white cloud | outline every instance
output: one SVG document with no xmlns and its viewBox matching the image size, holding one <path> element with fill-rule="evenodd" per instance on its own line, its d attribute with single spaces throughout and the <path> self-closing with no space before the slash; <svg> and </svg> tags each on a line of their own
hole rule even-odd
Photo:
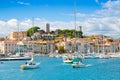
<svg viewBox="0 0 120 80">
<path fill-rule="evenodd" d="M 108 2 L 104 3 L 102 3 L 102 9 L 97 11 L 96 14 L 98 14 L 104 16 L 119 16 L 120 17 L 119 13 L 120 15 L 120 0 L 112 0 L 114 1 L 109 0 Z"/>
<path fill-rule="evenodd" d="M 4 21 L 0 21 L 0 26 L 5 26 L 6 23 Z"/>
<path fill-rule="evenodd" d="M 1 19 L 0 24 L 0 37 L 3 37 L 4 35 L 4 37 L 11 32 L 17 30 L 17 26 L 18 20 L 16 19 L 11 19 L 7 21 L 2 21 Z"/>
<path fill-rule="evenodd" d="M 120 37 L 120 18 L 116 17 L 104 17 L 102 18 L 90 18 L 86 20 L 81 22 L 82 21 L 77 21 L 77 26 L 80 26 L 81 24 L 83 32 L 85 35 L 96 34 L 102 34 L 110 36 L 115 36 Z M 39 18 L 35 18 L 34 20 L 34 24 L 35 26 L 39 26 L 40 28 L 45 30 L 45 25 L 46 23 L 50 23 L 50 27 L 51 25 L 50 29 L 52 30 L 61 29 L 75 29 L 74 22 L 74 21 L 67 22 L 59 21 L 50 21 L 43 19 Z M 0 36 L 3 35 L 4 35 L 4 36 L 9 34 L 9 33 L 13 31 L 17 31 L 18 29 L 17 25 L 18 21 L 17 19 L 11 19 L 7 21 L 6 22 L 1 20 L 0 23 Z M 32 20 L 30 19 L 25 19 L 27 20 L 19 21 L 20 24 L 19 27 L 20 30 L 26 30 L 32 26 Z"/>
<path fill-rule="evenodd" d="M 32 25 L 32 21 L 30 19 L 26 19 L 28 20 L 21 21 L 20 26 L 20 30 L 25 30 Z"/>
<path fill-rule="evenodd" d="M 91 18 L 86 21 L 85 20 L 83 24 L 84 28 L 83 26 L 84 30 L 83 28 L 85 34 L 88 34 L 86 35 L 93 33 L 98 34 L 102 34 L 110 36 L 114 36 L 112 35 L 116 36 L 115 35 L 120 37 L 120 18 L 116 17 L 104 17 L 102 18 Z"/>
<path fill-rule="evenodd" d="M 21 5 L 30 5 L 30 3 L 20 1 L 16 2 Z"/>
<path fill-rule="evenodd" d="M 11 19 L 7 21 L 7 25 L 9 26 L 13 26 L 11 27 L 16 26 L 17 26 L 18 20 L 16 19 Z"/>
<path fill-rule="evenodd" d="M 120 9 L 119 5 L 120 7 L 119 3 L 120 5 L 120 0 L 112 0 L 114 1 L 109 0 L 108 2 L 102 4 L 103 9 L 104 8 L 111 9 Z"/>
</svg>

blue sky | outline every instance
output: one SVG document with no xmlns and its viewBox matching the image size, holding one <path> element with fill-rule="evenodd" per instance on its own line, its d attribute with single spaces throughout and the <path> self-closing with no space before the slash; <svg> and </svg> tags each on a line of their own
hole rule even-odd
<svg viewBox="0 0 120 80">
<path fill-rule="evenodd" d="M 62 29 L 73 29 L 75 28 L 74 23 L 74 2 L 75 0 L 0 0 L 0 37 L 8 35 L 11 32 L 17 30 L 17 24 L 19 20 L 20 28 L 22 30 L 26 30 L 31 27 L 32 23 L 32 20 L 31 20 L 34 16 L 34 24 L 38 26 L 40 26 L 41 29 L 45 29 L 45 25 L 46 23 L 50 23 L 51 25 L 51 30 Z M 109 35 L 112 36 L 120 37 L 120 0 L 76 0 L 76 7 L 77 22 L 77 26 L 82 26 L 82 28 L 84 35 L 99 34 Z M 2 28 L 5 27 L 4 29 Z M 111 34 L 112 32 L 112 35 Z"/>
<path fill-rule="evenodd" d="M 1 1 L 0 4 L 0 14 L 1 18 L 0 19 L 7 19 L 16 18 L 23 19 L 27 18 L 36 17 L 44 18 L 50 20 L 56 21 L 57 20 L 71 21 L 72 19 L 72 17 L 71 16 L 67 16 L 63 14 L 73 14 L 74 12 L 74 2 L 75 0 L 0 0 Z M 97 3 L 96 0 L 76 0 L 76 8 L 77 8 L 76 11 L 78 12 L 87 14 L 92 13 L 98 9 L 102 8 L 101 7 L 99 4 L 99 3 L 103 3 L 107 1 L 105 0 L 101 0 L 101 2 Z"/>
</svg>

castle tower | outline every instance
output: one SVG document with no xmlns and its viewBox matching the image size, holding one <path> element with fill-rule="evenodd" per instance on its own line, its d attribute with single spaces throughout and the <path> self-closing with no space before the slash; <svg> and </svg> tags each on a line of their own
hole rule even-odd
<svg viewBox="0 0 120 80">
<path fill-rule="evenodd" d="M 48 22 L 46 25 L 46 32 L 49 33 L 50 31 L 50 24 Z"/>
</svg>

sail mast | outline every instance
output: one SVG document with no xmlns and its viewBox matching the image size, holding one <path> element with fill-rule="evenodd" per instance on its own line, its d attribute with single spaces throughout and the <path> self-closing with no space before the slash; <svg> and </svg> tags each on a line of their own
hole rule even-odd
<svg viewBox="0 0 120 80">
<path fill-rule="evenodd" d="M 74 21 L 75 33 L 74 32 L 75 36 L 75 53 L 77 50 L 76 47 L 77 49 L 76 40 L 76 36 L 77 38 L 76 33 L 76 0 L 74 0 Z"/>
<path fill-rule="evenodd" d="M 33 31 L 34 23 L 34 16 L 32 19 L 32 26 L 33 38 L 32 42 L 33 40 L 33 54 L 34 52 L 34 29 Z"/>
<path fill-rule="evenodd" d="M 75 22 L 74 20 L 75 32 L 75 39 L 76 37 L 76 0 L 74 0 L 74 18 Z"/>
<path fill-rule="evenodd" d="M 18 45 L 17 43 L 18 47 L 18 53 L 20 54 L 21 53 L 20 50 L 20 45 L 19 44 L 20 40 L 19 29 L 19 20 L 17 23 L 18 34 L 17 32 L 18 38 Z"/>
</svg>

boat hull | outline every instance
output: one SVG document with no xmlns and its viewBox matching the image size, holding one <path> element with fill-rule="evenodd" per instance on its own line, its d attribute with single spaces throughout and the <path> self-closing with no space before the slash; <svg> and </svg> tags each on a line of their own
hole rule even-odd
<svg viewBox="0 0 120 80">
<path fill-rule="evenodd" d="M 73 63 L 72 66 L 74 68 L 80 68 L 85 67 L 85 64 L 81 63 Z"/>
<path fill-rule="evenodd" d="M 12 58 L 1 58 L 0 61 L 10 61 L 23 60 L 31 60 L 31 58 L 29 57 L 16 57 Z"/>
<path fill-rule="evenodd" d="M 39 64 L 41 63 L 37 63 L 34 65 L 21 65 L 20 68 L 25 70 L 26 69 L 32 69 L 39 68 Z"/>
<path fill-rule="evenodd" d="M 73 63 L 73 61 L 71 60 L 63 60 L 64 63 Z"/>
</svg>

